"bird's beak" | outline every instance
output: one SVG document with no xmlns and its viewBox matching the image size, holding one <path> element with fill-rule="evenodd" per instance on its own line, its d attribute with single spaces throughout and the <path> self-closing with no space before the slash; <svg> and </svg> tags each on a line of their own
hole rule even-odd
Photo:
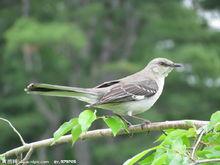
<svg viewBox="0 0 220 165">
<path fill-rule="evenodd" d="M 178 63 L 174 63 L 170 66 L 174 68 L 180 67 L 183 67 L 183 64 Z"/>
</svg>

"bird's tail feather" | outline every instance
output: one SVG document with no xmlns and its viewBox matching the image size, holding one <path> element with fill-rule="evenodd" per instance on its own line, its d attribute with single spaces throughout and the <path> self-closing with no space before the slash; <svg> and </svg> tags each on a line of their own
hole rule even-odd
<svg viewBox="0 0 220 165">
<path fill-rule="evenodd" d="M 95 103 L 98 97 L 97 93 L 88 88 L 84 88 L 72 87 L 63 86 L 47 84 L 36 83 L 32 83 L 26 87 L 25 90 L 28 94 L 36 94 L 52 96 L 69 97 L 75 98 L 77 99 L 88 103 L 91 104 Z"/>
</svg>

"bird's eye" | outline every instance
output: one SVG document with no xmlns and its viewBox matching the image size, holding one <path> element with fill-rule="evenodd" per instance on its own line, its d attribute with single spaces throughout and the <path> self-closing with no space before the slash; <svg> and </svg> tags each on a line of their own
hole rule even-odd
<svg viewBox="0 0 220 165">
<path fill-rule="evenodd" d="M 164 62 L 159 62 L 159 65 L 164 66 L 168 66 L 168 64 Z"/>
</svg>

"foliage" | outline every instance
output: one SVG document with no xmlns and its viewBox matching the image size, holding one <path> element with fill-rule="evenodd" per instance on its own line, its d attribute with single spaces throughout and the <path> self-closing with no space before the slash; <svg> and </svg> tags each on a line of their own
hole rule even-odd
<svg viewBox="0 0 220 165">
<path fill-rule="evenodd" d="M 118 116 L 106 117 L 105 116 L 99 117 L 96 116 L 96 111 L 87 110 L 83 110 L 85 111 L 81 112 L 78 118 L 74 118 L 69 121 L 62 124 L 59 128 L 54 134 L 54 143 L 58 140 L 64 135 L 70 131 L 72 131 L 71 132 L 73 143 L 75 143 L 81 134 L 82 133 L 86 132 L 90 127 L 93 122 L 98 119 L 103 119 L 104 121 L 107 125 L 112 131 L 113 135 L 116 136 L 119 131 L 123 129 L 127 130 L 127 126 Z"/>
<path fill-rule="evenodd" d="M 111 128 L 113 135 L 116 136 L 118 132 L 122 129 L 125 129 L 126 131 L 127 125 L 117 116 L 114 116 L 110 117 L 104 118 L 104 122 L 106 123 L 109 128 Z"/>
<path fill-rule="evenodd" d="M 220 135 L 219 131 L 220 119 L 220 111 L 217 111 L 212 115 L 208 124 L 198 129 L 194 126 L 188 130 L 178 129 L 172 129 L 168 130 L 157 139 L 156 142 L 160 142 L 160 144 L 156 146 L 149 149 L 143 151 L 125 162 L 124 165 L 132 165 L 136 163 L 143 164 L 143 165 L 150 164 L 155 165 L 166 164 L 185 165 L 197 163 L 197 160 L 200 160 L 216 158 L 220 158 Z M 95 112 L 90 111 L 92 110 L 84 110 L 79 116 L 79 118 L 74 118 L 69 121 L 62 124 L 58 130 L 54 134 L 54 143 L 65 134 L 71 130 L 71 132 L 73 139 L 73 144 L 78 139 L 81 133 L 87 131 L 93 122 L 97 119 L 103 119 L 106 124 L 111 128 L 114 136 L 122 129 L 126 129 L 126 125 L 120 118 L 116 116 L 106 117 L 97 117 Z M 201 131 L 205 131 L 205 133 L 202 137 L 201 141 L 198 140 L 198 136 L 200 135 Z M 196 152 L 196 156 L 192 155 L 194 149 Z M 199 147 L 196 146 L 197 140 L 199 143 Z M 191 122 L 186 124 L 192 124 Z"/>
<path fill-rule="evenodd" d="M 9 29 L 5 35 L 7 42 L 8 50 L 13 50 L 18 47 L 28 43 L 31 44 L 35 44 L 43 46 L 45 44 L 57 44 L 64 43 L 69 44 L 74 47 L 78 49 L 80 49 L 84 47 L 86 43 L 86 40 L 84 34 L 80 29 L 80 28 L 73 24 L 67 23 L 58 23 L 54 22 L 48 23 L 41 23 L 33 19 L 27 18 L 21 18 L 16 21 L 13 27 L 14 28 Z"/>
<path fill-rule="evenodd" d="M 214 110 L 220 107 L 219 77 L 220 73 L 220 49 L 219 45 L 220 37 L 219 30 L 210 28 L 208 22 L 198 14 L 204 10 L 215 9 L 215 13 L 219 13 L 219 0 L 207 0 L 193 1 L 192 7 L 185 7 L 182 0 L 160 0 L 136 1 L 132 0 L 122 1 L 100 1 L 96 0 L 88 1 L 55 0 L 43 1 L 32 0 L 16 1 L 0 0 L 0 7 L 0 115 L 10 120 L 28 141 L 49 137 L 59 127 L 60 123 L 67 120 L 72 116 L 78 116 L 84 105 L 69 99 L 41 97 L 41 102 L 23 91 L 24 87 L 31 82 L 36 82 L 85 87 L 91 87 L 106 80 L 117 79 L 135 72 L 143 68 L 149 60 L 155 57 L 166 57 L 177 62 L 185 63 L 185 69 L 174 71 L 167 77 L 163 94 L 152 109 L 140 115 L 145 118 L 152 121 L 176 120 L 186 118 L 207 120 Z M 57 154 L 64 159 L 74 158 L 81 164 L 120 164 L 130 156 L 140 151 L 151 144 L 157 133 L 152 133 L 148 136 L 143 135 L 128 137 L 118 137 L 113 140 L 107 139 L 89 141 L 89 147 L 85 145 L 76 146 L 72 149 L 68 145 L 55 150 L 46 150 L 44 156 L 50 160 L 57 159 Z M 17 146 L 19 142 L 4 124 L 0 124 L 0 151 L 3 152 Z M 81 131 L 80 125 L 76 125 L 70 132 L 74 132 L 73 141 L 77 139 Z M 80 163 L 80 156 L 82 151 L 91 158 L 85 159 L 90 163 Z M 100 120 L 93 124 L 94 128 L 104 127 L 105 123 Z M 35 154 L 32 159 L 38 160 L 40 154 Z M 104 115 L 109 112 L 96 110 Z M 29 1 L 29 5 L 24 3 Z"/>
<path fill-rule="evenodd" d="M 0 162 L 5 162 L 5 157 L 4 157 L 0 155 Z"/>
<path fill-rule="evenodd" d="M 157 165 L 168 164 L 183 165 L 196 164 L 198 160 L 210 159 L 215 158 L 220 158 L 220 134 L 219 130 L 220 118 L 220 111 L 217 111 L 211 116 L 209 124 L 205 125 L 205 126 L 198 129 L 194 127 L 187 130 L 179 129 L 167 130 L 166 135 L 162 135 L 158 138 L 157 142 L 161 143 L 155 147 L 151 148 L 147 150 L 143 151 L 125 162 L 124 165 L 132 165 L 136 163 L 142 164 L 144 165 L 148 164 Z M 201 141 L 199 141 L 198 136 L 200 135 L 201 131 L 205 131 L 205 133 L 202 137 Z M 192 150 L 196 150 L 196 156 L 192 155 Z M 199 147 L 195 145 L 197 141 L 199 142 Z"/>
<path fill-rule="evenodd" d="M 96 120 L 96 110 L 93 114 L 93 112 L 89 110 L 84 110 L 86 111 L 81 112 L 78 119 L 78 123 L 81 125 L 82 132 L 84 132 L 88 130 L 88 129 L 91 125 L 94 120 Z"/>
<path fill-rule="evenodd" d="M 78 118 L 74 118 L 72 119 L 68 122 L 66 122 L 60 126 L 58 130 L 54 133 L 54 141 L 56 141 L 61 137 L 68 132 L 73 129 L 75 129 L 75 127 L 77 127 L 79 123 L 78 122 Z"/>
</svg>

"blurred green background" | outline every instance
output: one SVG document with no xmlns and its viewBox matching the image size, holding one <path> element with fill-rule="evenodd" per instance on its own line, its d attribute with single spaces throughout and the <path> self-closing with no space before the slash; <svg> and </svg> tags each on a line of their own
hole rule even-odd
<svg viewBox="0 0 220 165">
<path fill-rule="evenodd" d="M 220 109 L 220 18 L 219 13 L 220 1 L 214 0 L 129 0 L 46 0 L 0 0 L 0 116 L 9 120 L 19 131 L 27 142 L 35 141 L 52 137 L 53 132 L 64 122 L 79 114 L 84 108 L 84 104 L 69 98 L 63 98 L 27 95 L 24 91 L 25 86 L 32 82 L 39 82 L 63 85 L 87 87 L 91 87 L 106 80 L 116 79 L 133 73 L 143 68 L 153 57 L 165 57 L 177 62 L 185 63 L 185 68 L 173 71 L 166 80 L 165 89 L 161 97 L 152 109 L 141 115 L 147 119 L 154 121 L 176 120 L 183 119 L 200 119 L 205 120 L 209 119 L 211 114 Z M 88 140 L 77 142 L 73 147 L 69 144 L 40 149 L 34 152 L 31 160 L 46 160 L 75 159 L 81 165 L 104 164 L 120 164 L 130 157 L 151 146 L 158 135 L 158 132 L 151 132 L 147 134 L 142 134 L 112 138 L 107 138 Z M 21 145 L 17 135 L 4 123 L 0 121 L 0 153 Z M 96 122 L 92 129 L 107 127 L 101 122 Z M 98 115 L 109 113 L 107 111 L 99 110 Z"/>
</svg>

